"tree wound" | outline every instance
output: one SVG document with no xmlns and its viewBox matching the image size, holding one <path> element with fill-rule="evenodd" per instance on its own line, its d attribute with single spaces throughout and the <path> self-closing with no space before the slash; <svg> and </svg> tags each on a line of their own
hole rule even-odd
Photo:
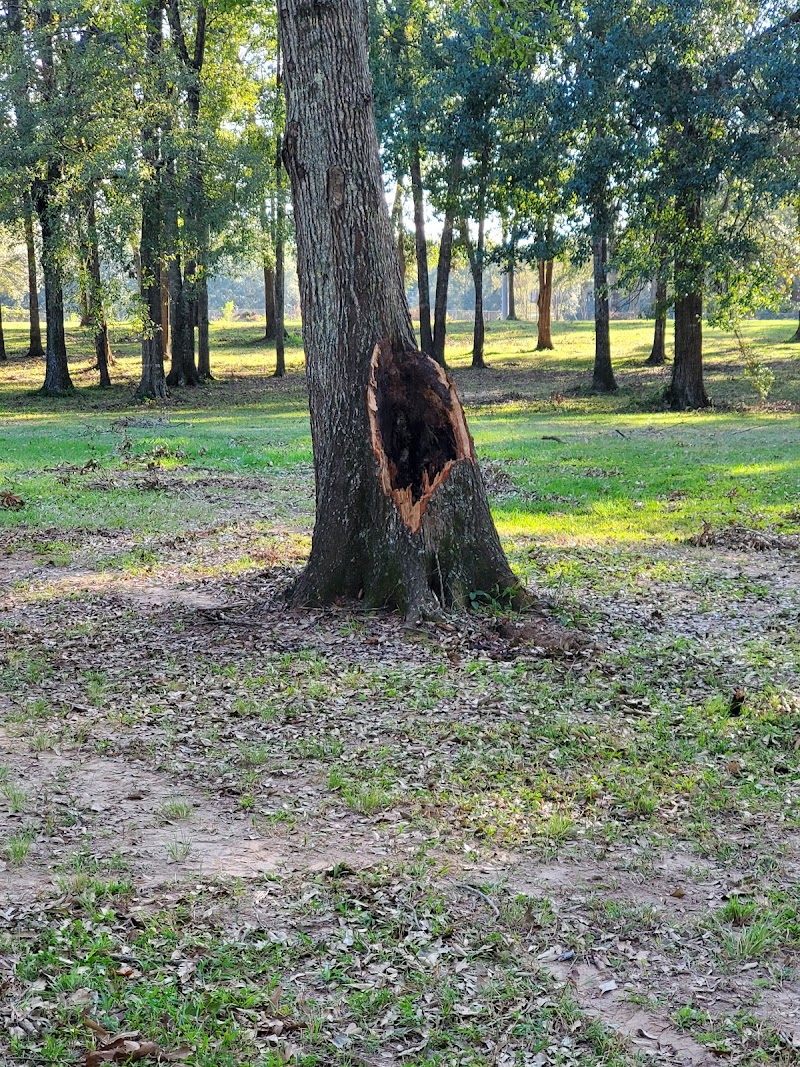
<svg viewBox="0 0 800 1067">
<path fill-rule="evenodd" d="M 377 460 L 383 492 L 393 499 L 401 518 L 413 535 L 419 531 L 424 513 L 437 488 L 446 480 L 455 463 L 464 460 L 474 461 L 474 449 L 461 406 L 454 387 L 441 367 L 423 353 L 406 350 L 394 351 L 387 340 L 377 343 L 372 357 L 367 399 L 373 450 Z"/>
</svg>

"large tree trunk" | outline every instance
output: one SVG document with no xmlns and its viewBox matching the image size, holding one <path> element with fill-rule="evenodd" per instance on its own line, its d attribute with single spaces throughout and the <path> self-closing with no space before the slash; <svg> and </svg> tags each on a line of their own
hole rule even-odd
<svg viewBox="0 0 800 1067">
<path fill-rule="evenodd" d="M 463 412 L 452 382 L 434 361 L 417 350 L 398 268 L 376 136 L 367 46 L 368 0 L 340 0 L 336 3 L 280 0 L 287 109 L 285 157 L 292 186 L 317 491 L 317 518 L 309 562 L 294 590 L 294 603 L 330 603 L 341 597 L 361 598 L 368 605 L 395 604 L 412 617 L 439 612 L 442 606 L 468 604 L 470 592 L 518 589 L 496 534 Z"/>
<path fill-rule="evenodd" d="M 460 185 L 463 168 L 464 150 L 458 148 L 451 163 L 448 183 L 447 200 L 440 247 L 435 298 L 433 350 L 433 358 L 442 366 L 446 366 L 445 351 L 449 283 L 451 272 L 458 189 Z"/>
<path fill-rule="evenodd" d="M 593 259 L 595 310 L 595 358 L 593 372 L 593 389 L 600 392 L 614 392 L 617 388 L 611 361 L 609 289 L 608 284 L 608 235 L 603 231 L 596 231 L 593 237 Z"/>
<path fill-rule="evenodd" d="M 649 356 L 645 365 L 654 366 L 663 366 L 666 362 L 666 351 L 665 347 L 667 312 L 667 282 L 666 271 L 662 269 L 658 273 L 656 281 L 655 306 L 655 321 L 653 345 Z"/>
<path fill-rule="evenodd" d="M 32 211 L 28 196 L 25 197 L 23 219 L 27 257 L 29 306 L 30 340 L 27 355 L 32 358 L 44 358 L 45 354 L 42 342 L 38 293 L 38 286 L 35 243 L 34 236 Z"/>
<path fill-rule="evenodd" d="M 709 401 L 704 387 L 703 372 L 702 329 L 702 295 L 696 291 L 675 298 L 675 358 L 668 398 L 671 406 L 680 410 L 707 408 Z"/>
<path fill-rule="evenodd" d="M 139 252 L 140 274 L 140 294 L 145 321 L 142 337 L 142 376 L 136 391 L 137 399 L 165 399 L 167 395 L 164 367 L 163 335 L 161 326 L 163 309 L 162 298 L 162 200 L 161 175 L 163 168 L 159 152 L 158 130 L 147 125 L 142 131 L 142 155 L 147 165 L 141 195 L 142 232 Z M 154 68 L 158 66 L 162 44 L 162 6 L 157 0 L 146 10 L 146 46 L 149 59 Z"/>
<path fill-rule="evenodd" d="M 702 223 L 702 205 L 697 199 L 678 206 L 685 221 L 684 242 L 676 254 L 675 271 L 675 356 L 671 380 L 667 398 L 672 407 L 679 410 L 698 409 L 709 406 L 709 400 L 704 387 L 702 325 L 703 295 L 703 267 L 697 251 Z"/>
<path fill-rule="evenodd" d="M 428 355 L 434 355 L 433 338 L 431 328 L 430 289 L 427 244 L 424 213 L 424 193 L 421 172 L 421 161 L 419 145 L 415 142 L 411 147 L 410 169 L 415 225 L 415 238 L 417 269 L 420 343 L 421 350 Z"/>
<path fill-rule="evenodd" d="M 45 380 L 41 391 L 46 395 L 61 395 L 73 389 L 68 367 L 65 335 L 63 290 L 59 264 L 59 220 L 52 202 L 52 191 L 58 176 L 58 168 L 52 161 L 48 166 L 48 175 L 46 179 L 37 179 L 34 188 L 34 201 L 42 232 L 42 262 L 45 293 L 46 319 Z"/>
</svg>

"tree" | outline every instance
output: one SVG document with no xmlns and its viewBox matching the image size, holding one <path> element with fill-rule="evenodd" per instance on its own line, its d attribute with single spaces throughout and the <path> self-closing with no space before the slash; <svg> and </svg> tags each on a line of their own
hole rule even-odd
<svg viewBox="0 0 800 1067">
<path fill-rule="evenodd" d="M 35 240 L 33 226 L 32 210 L 28 194 L 26 189 L 22 210 L 24 226 L 27 260 L 28 282 L 28 301 L 30 333 L 28 356 L 32 358 L 44 358 L 45 354 L 42 342 L 40 319 Z"/>
<path fill-rule="evenodd" d="M 284 46 L 287 117 L 284 156 L 292 186 L 317 491 L 317 518 L 309 561 L 293 592 L 295 603 L 329 603 L 340 597 L 360 597 L 368 604 L 394 604 L 414 618 L 467 602 L 471 591 L 517 589 L 495 530 L 463 411 L 452 382 L 434 360 L 417 351 L 400 275 L 383 184 L 375 125 L 367 45 L 368 21 L 367 0 L 342 0 L 336 3 L 280 0 L 281 33 Z"/>
</svg>

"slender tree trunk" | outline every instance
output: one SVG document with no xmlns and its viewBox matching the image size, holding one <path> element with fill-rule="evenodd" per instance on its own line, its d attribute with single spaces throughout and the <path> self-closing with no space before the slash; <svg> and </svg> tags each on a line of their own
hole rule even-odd
<svg viewBox="0 0 800 1067">
<path fill-rule="evenodd" d="M 292 185 L 317 490 L 317 518 L 309 563 L 294 590 L 294 603 L 329 603 L 341 597 L 359 597 L 368 605 L 394 604 L 412 617 L 439 612 L 442 605 L 464 605 L 474 590 L 514 591 L 517 587 L 497 537 L 464 415 L 452 382 L 434 361 L 417 350 L 399 271 L 376 137 L 367 46 L 368 0 L 340 0 L 336 3 L 279 0 L 284 49 L 287 120 L 284 156 Z"/>
<path fill-rule="evenodd" d="M 792 284 L 792 291 L 793 301 L 800 306 L 800 276 L 794 276 Z M 800 310 L 798 313 L 798 328 L 794 335 L 789 339 L 789 343 L 800 343 Z"/>
<path fill-rule="evenodd" d="M 554 348 L 552 337 L 552 311 L 554 260 L 550 254 L 547 258 L 538 262 L 538 272 L 539 288 L 537 298 L 538 317 L 537 334 L 537 351 L 550 350 Z M 545 232 L 539 235 L 544 238 L 548 253 L 553 246 L 554 232 L 554 221 L 552 217 L 547 219 Z"/>
<path fill-rule="evenodd" d="M 88 269 L 86 287 L 88 320 L 94 331 L 94 339 L 97 367 L 100 377 L 100 387 L 105 388 L 111 385 L 109 365 L 113 360 L 103 299 L 101 270 L 96 220 L 96 209 L 94 191 L 89 192 L 87 211 L 87 225 L 86 244 L 88 255 Z"/>
<path fill-rule="evenodd" d="M 265 263 L 263 267 L 265 304 L 265 332 L 264 339 L 270 341 L 276 338 L 275 275 L 275 271 L 274 266 Z"/>
<path fill-rule="evenodd" d="M 275 377 L 282 377 L 286 374 L 285 357 L 285 245 L 286 205 L 284 185 L 283 140 L 279 133 L 276 143 L 276 276 L 275 298 L 276 318 L 276 362 Z M 282 87 L 283 70 L 280 46 L 278 52 L 278 84 Z"/>
<path fill-rule="evenodd" d="M 197 296 L 196 301 L 198 340 L 198 372 L 202 380 L 207 381 L 213 378 L 210 365 L 209 309 L 207 275 L 202 273 L 197 282 L 196 292 Z"/>
<path fill-rule="evenodd" d="M 653 345 L 650 355 L 646 361 L 646 365 L 653 366 L 663 366 L 666 362 L 666 350 L 665 345 L 667 313 L 667 282 L 666 271 L 662 268 L 657 275 L 655 299 L 655 321 Z"/>
<path fill-rule="evenodd" d="M 23 218 L 27 257 L 30 331 L 30 342 L 27 355 L 32 358 L 44 358 L 45 354 L 42 342 L 38 293 L 38 286 L 35 243 L 34 236 L 32 210 L 28 197 L 26 195 Z"/>
<path fill-rule="evenodd" d="M 392 223 L 395 234 L 399 268 L 401 278 L 405 285 L 406 269 L 405 240 L 405 228 L 403 218 L 403 205 L 404 197 L 401 177 L 398 176 L 392 212 Z"/>
<path fill-rule="evenodd" d="M 538 269 L 539 290 L 537 296 L 538 319 L 537 326 L 537 351 L 550 350 L 554 348 L 552 340 L 552 308 L 553 274 L 554 263 L 552 259 L 547 260 L 539 260 L 537 265 Z"/>
<path fill-rule="evenodd" d="M 2 314 L 2 304 L 0 301 L 0 361 L 6 361 L 7 359 Z"/>
<path fill-rule="evenodd" d="M 433 339 L 431 328 L 430 290 L 427 244 L 424 213 L 424 193 L 421 172 L 421 161 L 419 145 L 415 142 L 411 149 L 410 174 L 414 209 L 416 254 L 417 265 L 420 347 L 423 352 L 429 355 L 434 355 Z"/>
<path fill-rule="evenodd" d="M 170 303 L 168 277 L 168 264 L 165 259 L 159 264 L 160 280 L 162 348 L 164 362 L 171 361 L 171 351 L 172 353 L 170 327 Z"/>
<path fill-rule="evenodd" d="M 515 262 L 512 258 L 510 262 L 507 273 L 508 310 L 507 317 L 507 321 L 517 321 L 515 283 Z"/>
<path fill-rule="evenodd" d="M 157 129 L 146 125 L 142 131 L 142 154 L 147 166 L 141 194 L 142 231 L 139 251 L 140 273 L 140 295 L 145 319 L 142 340 L 142 376 L 136 391 L 137 399 L 166 399 L 167 393 L 164 366 L 163 335 L 161 326 L 163 310 L 162 295 L 162 218 L 163 210 L 161 180 L 162 170 Z M 156 0 L 146 11 L 146 47 L 150 63 L 157 68 L 162 47 L 162 5 Z"/>
<path fill-rule="evenodd" d="M 48 164 L 48 175 L 46 179 L 37 179 L 34 188 L 34 201 L 40 224 L 42 236 L 42 262 L 45 293 L 46 319 L 45 380 L 41 391 L 46 395 L 61 395 L 73 389 L 68 367 L 65 336 L 63 291 L 59 265 L 59 220 L 52 204 L 52 191 L 59 176 L 57 165 L 52 162 Z"/>
<path fill-rule="evenodd" d="M 457 200 L 457 193 L 460 185 L 463 168 L 464 150 L 458 148 L 451 163 L 448 184 L 448 194 L 440 246 L 435 299 L 433 358 L 442 366 L 446 366 L 445 351 L 449 282 L 451 273 Z"/>
<path fill-rule="evenodd" d="M 80 311 L 80 319 L 79 324 L 82 329 L 88 327 L 91 323 L 89 304 L 89 299 L 87 289 L 87 272 L 89 253 L 88 248 L 84 243 L 81 248 L 82 269 L 78 271 L 78 300 Z"/>
<path fill-rule="evenodd" d="M 611 361 L 609 289 L 608 282 L 608 236 L 606 232 L 596 231 L 593 236 L 593 258 L 595 309 L 595 337 L 596 343 L 593 376 L 593 390 L 600 392 L 614 392 L 617 388 Z"/>
<path fill-rule="evenodd" d="M 704 386 L 702 324 L 703 296 L 703 266 L 699 260 L 697 248 L 702 226 L 702 205 L 698 199 L 679 204 L 679 211 L 685 220 L 684 239 L 676 257 L 675 268 L 675 354 L 671 381 L 667 396 L 672 407 L 679 410 L 698 409 L 709 406 L 709 400 Z"/>
<path fill-rule="evenodd" d="M 485 220 L 481 211 L 478 222 L 478 235 L 477 246 L 473 246 L 470 236 L 466 220 L 462 220 L 461 225 L 464 246 L 467 252 L 475 293 L 475 301 L 473 331 L 472 367 L 482 369 L 487 366 L 484 359 L 485 333 L 483 289 L 483 255 Z"/>
</svg>

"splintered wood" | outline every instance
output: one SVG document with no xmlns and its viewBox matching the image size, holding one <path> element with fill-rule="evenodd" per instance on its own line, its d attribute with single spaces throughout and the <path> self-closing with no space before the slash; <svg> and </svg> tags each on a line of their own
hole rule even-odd
<svg viewBox="0 0 800 1067">
<path fill-rule="evenodd" d="M 437 488 L 443 484 L 457 462 L 467 460 L 474 463 L 474 447 L 455 388 L 441 367 L 423 353 L 411 351 L 394 352 L 387 340 L 376 345 L 372 356 L 367 396 L 372 448 L 378 463 L 381 485 L 385 494 L 392 498 L 402 520 L 413 535 L 419 532 L 424 514 Z"/>
</svg>

